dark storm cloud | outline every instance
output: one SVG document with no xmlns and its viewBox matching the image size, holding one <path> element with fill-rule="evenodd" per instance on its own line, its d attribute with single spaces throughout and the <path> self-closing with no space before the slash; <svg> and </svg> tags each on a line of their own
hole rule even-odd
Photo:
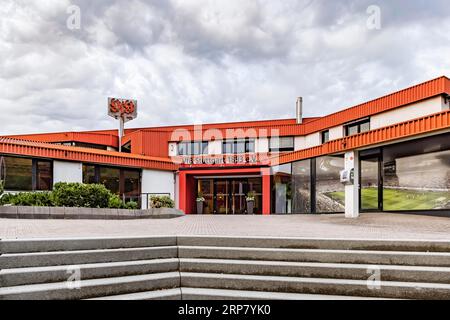
<svg viewBox="0 0 450 320">
<path fill-rule="evenodd" d="M 244 0 L 215 1 L 211 0 L 129 0 L 73 0 L 59 0 L 21 1 L 2 0 L 0 15 L 0 134 L 26 132 L 111 128 L 117 125 L 105 115 L 106 97 L 111 96 L 138 98 L 140 110 L 138 119 L 128 125 L 146 126 L 166 124 L 293 117 L 296 96 L 304 95 L 306 116 L 323 115 L 407 86 L 445 74 L 449 75 L 450 37 L 449 33 L 448 1 L 303 0 L 270 1 Z M 71 30 L 66 27 L 67 8 L 74 4 L 81 8 L 81 30 Z M 381 8 L 381 30 L 368 30 L 366 23 L 369 16 L 366 10 L 371 4 Z"/>
</svg>

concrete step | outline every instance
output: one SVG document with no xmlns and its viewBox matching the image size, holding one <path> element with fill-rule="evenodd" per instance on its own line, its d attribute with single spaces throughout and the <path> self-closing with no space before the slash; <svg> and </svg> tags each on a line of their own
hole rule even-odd
<svg viewBox="0 0 450 320">
<path fill-rule="evenodd" d="M 110 238 L 75 238 L 53 239 L 28 239 L 10 240 L 6 239 L 0 240 L 0 253 L 23 253 L 40 252 L 63 251 L 85 250 L 102 249 L 133 248 L 159 246 L 176 246 L 176 236 L 159 236 L 157 237 L 146 237 Z"/>
<path fill-rule="evenodd" d="M 161 273 L 146 275 L 140 275 L 99 279 L 83 280 L 79 281 L 79 289 L 70 286 L 69 284 L 76 285 L 72 282 L 62 282 L 46 284 L 38 284 L 0 288 L 0 300 L 74 300 L 116 295 L 175 288 L 180 288 L 180 277 L 178 272 L 169 272 L 167 273 Z"/>
<path fill-rule="evenodd" d="M 88 300 L 348 300 L 352 299 L 361 300 L 377 300 L 381 298 L 356 297 L 329 295 L 300 294 L 273 292 L 249 291 L 233 290 L 213 289 L 191 288 L 180 288 L 178 289 L 171 289 L 136 293 L 112 296 L 94 298 Z"/>
<path fill-rule="evenodd" d="M 283 238 L 275 237 L 245 237 L 223 236 L 178 236 L 177 240 L 179 246 L 202 246 L 233 247 L 273 248 L 298 249 L 329 249 L 352 250 L 398 251 L 446 252 L 450 252 L 450 241 L 426 240 L 406 240 L 352 239 L 347 239 L 319 238 L 315 239 L 307 238 L 297 238 L 287 237 Z"/>
<path fill-rule="evenodd" d="M 159 259 L 147 260 L 127 261 L 87 264 L 81 264 L 76 266 L 52 266 L 40 267 L 18 268 L 6 269 L 0 270 L 0 287 L 5 287 L 43 283 L 62 282 L 67 280 L 73 274 L 78 273 L 83 280 L 125 276 L 132 275 L 137 275 L 178 271 L 179 263 L 178 259 L 173 258 L 167 259 Z"/>
<path fill-rule="evenodd" d="M 182 300 L 181 289 L 179 288 L 175 288 L 173 289 L 169 289 L 153 291 L 135 293 L 118 295 L 101 297 L 93 298 L 87 300 L 146 300 Z"/>
<path fill-rule="evenodd" d="M 107 262 L 128 261 L 167 258 L 175 258 L 177 255 L 177 246 L 165 246 L 163 247 L 150 247 L 136 248 L 114 249 L 89 250 L 71 251 L 40 252 L 30 253 L 24 253 L 2 254 L 0 257 L 0 269 L 30 267 L 68 265 L 75 265 L 93 263 Z"/>
<path fill-rule="evenodd" d="M 211 289 L 193 288 L 187 288 L 181 287 L 181 295 L 183 300 L 378 300 L 383 298 L 371 298 L 365 297 L 343 296 L 331 295 L 309 294 L 290 293 L 278 292 L 248 291 L 238 290 Z"/>
<path fill-rule="evenodd" d="M 178 246 L 178 254 L 180 258 L 230 259 L 247 260 L 260 260 L 300 262 L 344 263 L 367 264 L 385 264 L 419 266 L 433 266 L 450 267 L 450 253 L 444 252 L 414 252 L 392 251 L 340 250 L 316 249 L 284 249 L 262 248 L 210 247 L 208 246 Z"/>
<path fill-rule="evenodd" d="M 379 274 L 382 281 L 401 281 L 412 282 L 445 283 L 450 284 L 450 267 L 433 267 L 411 266 L 387 265 L 353 264 L 335 263 L 294 262 L 276 261 L 233 260 L 215 259 L 190 259 L 182 258 L 180 261 L 180 272 L 214 273 L 253 275 L 282 276 L 343 279 L 366 280 L 373 274 Z"/>
<path fill-rule="evenodd" d="M 181 272 L 181 286 L 186 287 L 208 289 L 222 289 L 246 291 L 256 291 L 329 295 L 340 295 L 358 297 L 371 297 L 405 299 L 450 299 L 450 284 L 417 283 L 381 281 L 378 289 L 375 283 L 362 280 L 332 279 L 312 278 L 268 276 L 222 274 L 194 273 L 187 273 Z"/>
</svg>

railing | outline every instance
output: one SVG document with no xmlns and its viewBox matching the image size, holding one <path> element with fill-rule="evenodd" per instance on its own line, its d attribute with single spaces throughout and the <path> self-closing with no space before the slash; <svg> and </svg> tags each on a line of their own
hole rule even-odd
<svg viewBox="0 0 450 320">
<path fill-rule="evenodd" d="M 142 193 L 140 199 L 141 197 L 141 209 L 149 209 L 150 205 L 150 200 L 152 196 L 166 196 L 170 197 L 172 195 L 169 193 Z"/>
</svg>

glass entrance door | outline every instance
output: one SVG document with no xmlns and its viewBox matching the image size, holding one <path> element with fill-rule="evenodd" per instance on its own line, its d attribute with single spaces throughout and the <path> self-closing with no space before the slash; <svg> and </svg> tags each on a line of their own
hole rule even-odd
<svg viewBox="0 0 450 320">
<path fill-rule="evenodd" d="M 197 193 L 196 197 L 202 196 L 205 199 L 203 203 L 203 214 L 247 214 L 247 195 L 250 191 L 254 194 L 255 200 L 253 204 L 253 214 L 261 214 L 262 208 L 262 179 L 258 176 L 253 177 L 237 178 L 213 178 L 197 179 Z"/>
<path fill-rule="evenodd" d="M 378 155 L 372 155 L 374 156 L 361 157 L 360 164 L 360 209 L 363 211 L 382 211 L 382 195 L 380 167 L 381 161 L 381 157 Z"/>
<path fill-rule="evenodd" d="M 241 179 L 239 180 L 232 180 L 231 183 L 232 188 L 231 191 L 231 208 L 232 214 L 244 214 L 246 210 L 246 195 L 248 191 L 248 181 L 245 179 Z"/>
<path fill-rule="evenodd" d="M 214 187 L 215 191 L 214 195 L 215 201 L 215 208 L 214 213 L 221 214 L 226 214 L 230 213 L 230 184 L 228 180 L 214 180 Z"/>
</svg>

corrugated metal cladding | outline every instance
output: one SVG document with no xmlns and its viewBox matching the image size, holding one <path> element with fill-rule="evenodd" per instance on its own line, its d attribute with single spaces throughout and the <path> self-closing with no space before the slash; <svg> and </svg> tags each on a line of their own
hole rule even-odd
<svg viewBox="0 0 450 320">
<path fill-rule="evenodd" d="M 271 165 L 287 163 L 304 159 L 351 150 L 363 147 L 391 141 L 417 135 L 445 129 L 450 129 L 450 111 L 445 111 L 439 113 L 393 125 L 340 139 L 334 140 L 319 146 L 282 155 L 271 159 Z"/>
<path fill-rule="evenodd" d="M 54 143 L 59 142 L 61 143 L 66 142 L 81 142 L 85 143 L 103 145 L 118 148 L 118 138 L 117 134 L 96 133 L 86 132 L 64 132 L 62 133 L 34 134 L 28 135 L 18 135 L 8 136 L 9 138 L 13 138 L 21 140 L 26 140 L 44 142 L 50 142 Z"/>
<path fill-rule="evenodd" d="M 255 137 L 255 135 L 261 134 L 260 129 L 264 129 L 266 134 L 272 134 L 284 136 L 304 135 L 320 131 L 355 120 L 423 100 L 437 95 L 450 94 L 450 80 L 445 76 L 426 82 L 350 108 L 321 118 L 305 118 L 303 124 L 299 125 L 295 123 L 295 119 L 288 119 L 265 121 L 253 121 L 236 123 L 207 124 L 203 125 L 203 130 L 216 129 L 220 132 L 222 136 L 226 136 L 227 129 L 242 129 L 242 133 L 238 133 L 235 137 Z M 176 126 L 140 129 L 127 129 L 123 142 L 126 143 L 131 142 L 131 154 L 168 158 L 168 144 L 172 139 L 172 131 L 179 129 L 187 130 L 193 138 L 198 133 L 201 138 L 205 132 L 195 132 L 192 124 L 185 126 Z M 117 131 L 113 130 L 86 132 L 73 132 L 37 135 L 22 135 L 14 137 L 28 140 L 49 142 L 68 141 L 76 141 L 117 147 L 118 143 Z M 255 129 L 246 133 L 245 129 Z"/>
<path fill-rule="evenodd" d="M 142 134 L 137 140 L 139 145 L 136 148 L 136 153 L 154 156 L 167 156 L 168 143 L 173 140 L 170 134 L 164 134 L 163 132 L 171 132 L 177 129 L 186 129 L 193 138 L 196 134 L 202 136 L 205 130 L 212 129 L 216 129 L 223 137 L 227 136 L 227 129 L 239 128 L 243 130 L 242 134 L 237 133 L 236 137 L 255 137 L 261 134 L 260 129 L 266 129 L 266 134 L 270 135 L 273 134 L 282 136 L 305 135 L 315 132 L 320 131 L 352 121 L 416 102 L 442 94 L 450 94 L 450 80 L 445 77 L 441 77 L 400 91 L 353 107 L 321 118 L 309 118 L 301 125 L 296 125 L 294 119 L 271 121 L 245 122 L 241 123 L 236 128 L 236 123 L 222 124 L 210 124 L 202 126 L 203 132 L 195 131 L 193 126 L 181 126 L 167 127 L 155 129 L 146 129 L 134 133 L 137 137 L 139 132 Z M 245 132 L 246 129 L 256 129 L 250 131 Z"/>
<path fill-rule="evenodd" d="M 8 138 L 0 138 L 0 154 L 20 155 L 34 157 L 74 161 L 106 164 L 120 166 L 143 168 L 172 171 L 177 170 L 177 166 L 170 160 L 166 158 L 161 158 L 151 157 L 122 153 L 85 148 L 69 147 L 37 142 L 15 140 Z"/>
</svg>

